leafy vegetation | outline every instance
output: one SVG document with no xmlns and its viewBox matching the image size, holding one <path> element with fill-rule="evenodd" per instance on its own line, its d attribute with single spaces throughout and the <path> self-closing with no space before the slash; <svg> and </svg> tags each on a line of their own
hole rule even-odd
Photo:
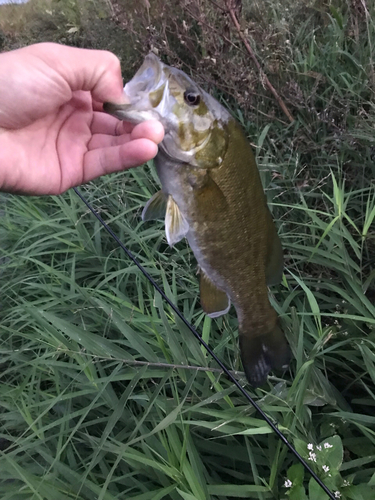
<svg viewBox="0 0 375 500">
<path fill-rule="evenodd" d="M 0 41 L 5 49 L 43 39 L 113 50 L 136 65 L 143 57 L 132 47 L 155 48 L 171 63 L 188 62 L 194 78 L 208 82 L 210 73 L 217 84 L 215 95 L 228 106 L 243 125 L 253 143 L 267 196 L 285 248 L 285 273 L 283 283 L 271 290 L 271 301 L 281 317 L 295 358 L 284 377 L 271 376 L 266 386 L 249 391 L 339 499 L 373 499 L 375 484 L 375 253 L 374 82 L 373 53 L 375 44 L 374 13 L 371 2 L 243 2 L 241 21 L 259 58 L 296 120 L 290 126 L 248 62 L 235 31 L 231 31 L 227 17 L 210 2 L 171 3 L 169 18 L 159 2 L 135 6 L 119 2 L 38 1 L 33 7 L 7 7 L 0 19 Z M 324 500 L 326 496 L 225 378 L 180 321 L 72 192 L 62 196 L 37 198 L 1 195 L 0 242 L 1 369 L 0 374 L 0 497 L 5 500 L 39 499 L 76 500 L 152 499 L 193 500 L 251 498 L 259 499 Z M 215 351 L 245 384 L 239 361 L 235 312 L 214 321 L 204 316 L 200 307 L 194 259 L 185 241 L 172 250 L 166 244 L 161 223 L 140 223 L 141 207 L 159 187 L 152 164 L 105 178 L 80 189 Z"/>
</svg>

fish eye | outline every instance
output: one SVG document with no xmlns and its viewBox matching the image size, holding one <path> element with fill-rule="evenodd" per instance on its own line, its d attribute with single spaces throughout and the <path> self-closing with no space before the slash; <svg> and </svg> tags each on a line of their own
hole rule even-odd
<svg viewBox="0 0 375 500">
<path fill-rule="evenodd" d="M 184 93 L 184 99 L 186 103 L 190 106 L 195 106 L 199 104 L 200 102 L 200 94 L 195 92 L 195 91 L 190 90 L 186 90 Z"/>
</svg>

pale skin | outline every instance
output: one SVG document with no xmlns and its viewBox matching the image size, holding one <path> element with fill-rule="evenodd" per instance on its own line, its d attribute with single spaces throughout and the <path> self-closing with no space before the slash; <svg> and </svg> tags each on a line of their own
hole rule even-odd
<svg viewBox="0 0 375 500">
<path fill-rule="evenodd" d="M 0 54 L 0 191 L 33 195 L 60 194 L 72 187 L 85 183 L 98 177 L 142 164 L 155 156 L 164 134 L 163 126 L 157 121 L 148 121 L 135 126 L 117 119 L 102 112 L 102 102 L 124 102 L 122 80 L 119 60 L 111 52 L 73 48 L 51 43 L 43 43 Z"/>
</svg>

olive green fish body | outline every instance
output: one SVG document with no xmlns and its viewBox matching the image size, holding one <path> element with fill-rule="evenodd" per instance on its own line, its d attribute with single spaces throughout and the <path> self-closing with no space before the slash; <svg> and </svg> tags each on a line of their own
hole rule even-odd
<svg viewBox="0 0 375 500">
<path fill-rule="evenodd" d="M 289 360 L 289 350 L 275 311 L 269 303 L 267 285 L 280 282 L 283 267 L 282 250 L 275 226 L 268 208 L 252 150 L 240 126 L 219 103 L 201 89 L 182 72 L 164 65 L 152 55 L 144 65 L 133 79 L 137 94 L 142 94 L 142 84 L 146 88 L 144 96 L 127 106 L 108 104 L 106 109 L 119 117 L 135 121 L 145 119 L 145 110 L 150 109 L 149 117 L 159 116 L 166 130 L 166 136 L 154 161 L 162 186 L 162 192 L 154 196 L 146 206 L 143 215 L 144 220 L 161 217 L 165 213 L 167 239 L 171 245 L 186 236 L 200 267 L 200 287 L 202 308 L 213 318 L 228 311 L 232 302 L 238 315 L 241 356 L 247 377 L 254 386 L 262 384 L 271 368 L 285 368 Z M 157 81 L 150 92 L 150 66 Z"/>
<path fill-rule="evenodd" d="M 236 309 L 239 322 L 240 342 L 244 345 L 250 343 L 250 351 L 254 349 L 254 338 L 260 338 L 260 344 L 249 369 L 243 356 L 243 365 L 253 385 L 259 385 L 271 368 L 283 367 L 289 357 L 283 334 L 279 329 L 277 316 L 268 299 L 267 278 L 267 262 L 274 263 L 272 251 L 278 260 L 277 273 L 282 265 L 280 258 L 281 247 L 271 215 L 267 206 L 259 174 L 251 148 L 242 131 L 235 121 L 231 120 L 228 124 L 228 150 L 220 167 L 204 170 L 187 166 L 183 169 L 172 163 L 168 167 L 168 160 L 160 154 L 156 161 L 157 170 L 165 193 L 173 197 L 189 226 L 186 236 L 202 272 L 212 281 L 215 286 L 225 292 Z M 266 361 L 262 341 L 268 334 L 273 335 L 276 330 L 278 343 L 282 349 L 276 360 Z M 254 368 L 260 361 L 261 365 L 258 370 Z M 272 269 L 268 281 L 272 282 Z"/>
</svg>

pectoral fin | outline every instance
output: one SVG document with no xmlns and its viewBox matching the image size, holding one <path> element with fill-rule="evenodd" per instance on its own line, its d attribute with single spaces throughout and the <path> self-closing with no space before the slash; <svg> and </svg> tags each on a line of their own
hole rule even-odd
<svg viewBox="0 0 375 500">
<path fill-rule="evenodd" d="M 169 245 L 172 246 L 186 236 L 189 229 L 189 225 L 173 198 L 169 195 L 167 203 L 167 207 L 165 217 L 165 223 L 166 237 Z"/>
<path fill-rule="evenodd" d="M 230 300 L 225 292 L 216 287 L 215 285 L 201 269 L 200 272 L 200 299 L 202 308 L 207 315 L 212 318 L 216 318 L 227 313 L 230 308 Z"/>
<path fill-rule="evenodd" d="M 167 196 L 164 192 L 160 190 L 152 196 L 145 206 L 142 212 L 142 220 L 147 221 L 159 219 L 164 219 L 166 213 L 167 207 Z"/>
<path fill-rule="evenodd" d="M 268 246 L 266 266 L 266 282 L 268 286 L 273 285 L 280 283 L 282 279 L 284 263 L 283 258 L 283 251 L 282 246 L 273 221 L 270 212 L 269 215 L 269 223 L 268 225 L 269 229 Z"/>
</svg>

